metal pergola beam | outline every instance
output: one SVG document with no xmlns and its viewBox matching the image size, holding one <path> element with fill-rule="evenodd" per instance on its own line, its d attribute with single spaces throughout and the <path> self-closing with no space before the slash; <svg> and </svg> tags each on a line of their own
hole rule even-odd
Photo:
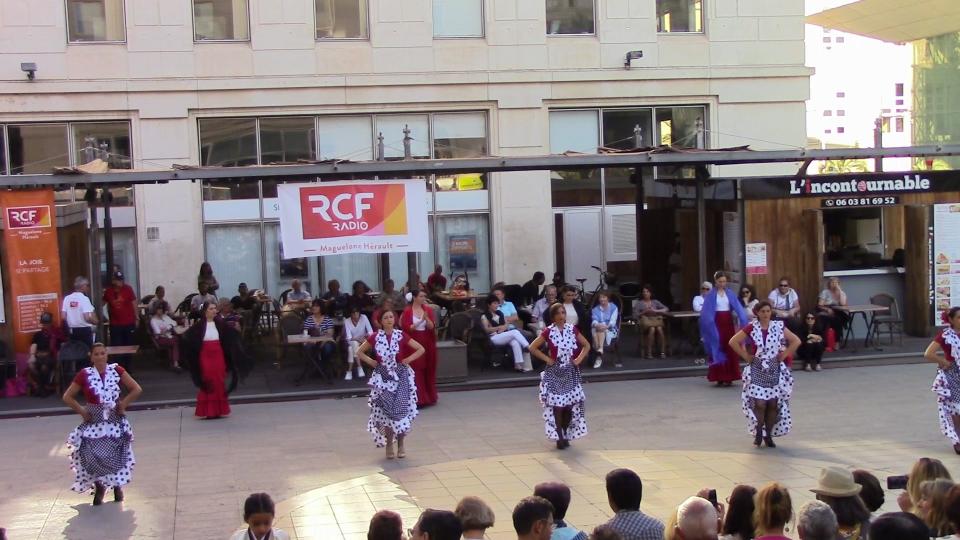
<svg viewBox="0 0 960 540">
<path fill-rule="evenodd" d="M 102 173 L 60 174 L 55 175 L 43 174 L 0 176 L 0 187 L 119 185 L 159 183 L 188 180 L 213 180 L 229 178 L 244 181 L 254 181 L 265 178 L 362 177 L 385 177 L 415 175 L 501 172 L 539 170 L 568 170 L 598 168 L 616 168 L 665 165 L 726 165 L 789 162 L 803 162 L 809 160 L 865 159 L 903 157 L 936 157 L 960 155 L 960 144 L 883 148 L 860 148 L 763 151 L 744 150 L 688 151 L 660 151 L 637 153 L 555 155 L 523 157 L 492 157 L 457 159 L 434 159 L 387 161 L 342 162 L 242 167 L 208 167 L 149 171 L 139 170 Z"/>
</svg>

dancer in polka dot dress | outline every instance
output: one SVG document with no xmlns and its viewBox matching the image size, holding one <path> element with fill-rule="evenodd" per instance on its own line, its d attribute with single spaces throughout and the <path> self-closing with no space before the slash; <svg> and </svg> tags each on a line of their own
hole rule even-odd
<svg viewBox="0 0 960 540">
<path fill-rule="evenodd" d="M 540 399 L 547 438 L 556 441 L 557 449 L 564 449 L 570 446 L 569 441 L 587 435 L 587 425 L 585 417 L 585 396 L 582 386 L 580 365 L 589 353 L 590 344 L 574 325 L 566 323 L 566 311 L 562 304 L 553 304 L 549 310 L 550 319 L 554 322 L 542 332 L 529 347 L 531 353 L 548 365 L 541 374 L 540 391 Z M 549 356 L 541 352 L 541 346 L 548 344 L 550 352 Z"/>
<path fill-rule="evenodd" d="M 404 439 L 411 429 L 413 420 L 417 415 L 417 390 L 414 373 L 409 364 L 424 355 L 425 350 L 423 346 L 395 327 L 396 316 L 392 310 L 382 310 L 379 316 L 380 330 L 372 334 L 359 347 L 356 354 L 359 359 L 374 368 L 367 383 L 371 390 L 368 402 L 371 410 L 367 427 L 378 447 L 386 447 L 386 457 L 391 460 L 394 456 L 393 440 L 396 436 L 397 446 L 396 457 L 405 458 Z M 371 358 L 367 353 L 372 350 L 378 359 Z"/>
<path fill-rule="evenodd" d="M 729 345 L 748 365 L 743 368 L 742 409 L 748 421 L 748 430 L 755 436 L 754 445 L 759 447 L 762 441 L 770 448 L 776 447 L 772 437 L 786 435 L 793 425 L 790 410 L 790 402 L 793 386 L 793 378 L 789 367 L 784 363 L 784 359 L 794 354 L 801 342 L 799 338 L 784 326 L 783 321 L 771 320 L 773 311 L 770 302 L 760 301 L 754 309 L 757 319 L 744 327 L 730 339 Z"/>
<path fill-rule="evenodd" d="M 135 461 L 132 448 L 133 432 L 125 413 L 128 406 L 139 397 L 142 391 L 138 383 L 120 366 L 114 363 L 108 364 L 106 347 L 101 343 L 95 343 L 91 351 L 92 366 L 79 371 L 63 396 L 63 401 L 83 418 L 83 422 L 71 432 L 66 441 L 71 450 L 71 465 L 75 473 L 74 491 L 82 493 L 94 489 L 94 505 L 101 505 L 107 487 L 112 487 L 115 501 L 123 501 L 122 487 L 130 482 Z M 75 397 L 79 392 L 83 392 L 87 407 L 81 406 Z M 121 399 L 121 385 L 126 389 L 127 395 Z"/>
<path fill-rule="evenodd" d="M 955 453 L 960 454 L 960 394 L 960 368 L 957 363 L 960 358 L 960 313 L 960 307 L 953 307 L 942 314 L 941 318 L 948 326 L 941 331 L 930 344 L 926 350 L 924 356 L 927 360 L 938 364 L 938 371 L 932 389 L 937 395 L 939 420 L 942 433 L 952 442 Z M 937 355 L 938 351 L 943 351 L 943 357 Z"/>
</svg>

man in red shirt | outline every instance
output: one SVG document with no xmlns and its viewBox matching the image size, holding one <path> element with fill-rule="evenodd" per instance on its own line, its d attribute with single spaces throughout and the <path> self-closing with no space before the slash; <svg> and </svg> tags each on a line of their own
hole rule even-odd
<svg viewBox="0 0 960 540">
<path fill-rule="evenodd" d="M 131 287 L 125 283 L 123 273 L 118 271 L 112 275 L 112 286 L 104 290 L 103 301 L 107 307 L 109 318 L 110 346 L 134 345 L 134 337 L 137 321 L 137 299 Z M 130 361 L 133 355 L 120 355 L 117 362 L 126 369 L 130 371 Z"/>
<path fill-rule="evenodd" d="M 434 273 L 428 276 L 427 285 L 430 293 L 434 293 L 442 291 L 446 289 L 447 280 L 443 273 L 442 265 L 436 265 Z"/>
</svg>

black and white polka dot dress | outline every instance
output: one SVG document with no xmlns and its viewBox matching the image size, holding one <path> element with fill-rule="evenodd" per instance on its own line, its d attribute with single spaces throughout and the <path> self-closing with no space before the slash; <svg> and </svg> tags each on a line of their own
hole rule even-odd
<svg viewBox="0 0 960 540">
<path fill-rule="evenodd" d="M 758 420 L 754 412 L 754 400 L 766 400 L 777 399 L 778 419 L 769 435 L 776 437 L 786 435 L 792 427 L 792 418 L 790 408 L 790 399 L 792 395 L 794 381 L 789 367 L 776 359 L 785 348 L 784 322 L 775 320 L 769 322 L 768 329 L 764 332 L 758 320 L 751 323 L 743 330 L 748 331 L 747 345 L 753 344 L 756 348 L 753 361 L 743 368 L 742 410 L 748 421 L 748 432 L 753 435 L 757 430 Z"/>
<path fill-rule="evenodd" d="M 407 337 L 399 329 L 394 329 L 389 337 L 382 329 L 368 339 L 371 343 L 380 363 L 372 372 L 368 381 L 370 392 L 368 403 L 371 410 L 367 427 L 378 447 L 386 447 L 386 433 L 388 428 L 396 435 L 405 435 L 412 429 L 412 421 L 418 415 L 417 402 L 417 392 L 413 370 L 408 366 L 398 361 L 401 349 L 405 345 Z"/>
<path fill-rule="evenodd" d="M 96 482 L 108 487 L 122 487 L 131 481 L 135 460 L 132 446 L 133 432 L 127 417 L 117 413 L 116 406 L 120 398 L 120 375 L 116 364 L 108 364 L 102 378 L 94 366 L 85 368 L 75 381 L 84 381 L 85 386 L 84 392 L 88 399 L 87 410 L 92 417 L 92 422 L 83 422 L 68 435 L 67 444 L 71 450 L 70 457 L 71 467 L 75 473 L 75 480 L 71 490 L 82 493 L 92 490 Z"/>
<path fill-rule="evenodd" d="M 561 329 L 552 324 L 542 332 L 542 336 L 546 340 L 550 350 L 550 354 L 556 361 L 553 365 L 546 367 L 542 373 L 539 389 L 539 397 L 543 412 L 546 436 L 552 440 L 559 440 L 558 428 L 554 414 L 554 407 L 571 407 L 571 421 L 565 433 L 565 439 L 572 440 L 584 437 L 588 432 L 585 416 L 585 395 L 583 389 L 580 368 L 572 362 L 579 348 L 577 340 L 578 329 L 566 322 Z"/>
<path fill-rule="evenodd" d="M 960 355 L 960 337 L 953 329 L 948 327 L 937 336 L 936 340 L 944 351 L 946 359 L 952 361 L 949 369 L 938 369 L 937 375 L 932 386 L 932 391 L 937 394 L 938 406 L 938 415 L 941 431 L 953 444 L 960 444 L 960 437 L 957 433 L 952 419 L 954 415 L 960 415 L 960 367 L 958 367 L 956 355 Z"/>
</svg>

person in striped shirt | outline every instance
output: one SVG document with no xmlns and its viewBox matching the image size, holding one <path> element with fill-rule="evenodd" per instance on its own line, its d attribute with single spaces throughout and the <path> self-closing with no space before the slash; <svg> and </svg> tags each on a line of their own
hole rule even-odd
<svg viewBox="0 0 960 540">
<path fill-rule="evenodd" d="M 332 365 L 336 352 L 336 345 L 334 339 L 334 322 L 324 311 L 324 301 L 316 298 L 311 305 L 311 312 L 304 321 L 303 330 L 311 336 L 318 337 L 329 337 L 331 340 L 313 344 L 306 344 L 305 348 L 308 355 L 319 360 L 318 366 L 327 366 Z"/>
</svg>

